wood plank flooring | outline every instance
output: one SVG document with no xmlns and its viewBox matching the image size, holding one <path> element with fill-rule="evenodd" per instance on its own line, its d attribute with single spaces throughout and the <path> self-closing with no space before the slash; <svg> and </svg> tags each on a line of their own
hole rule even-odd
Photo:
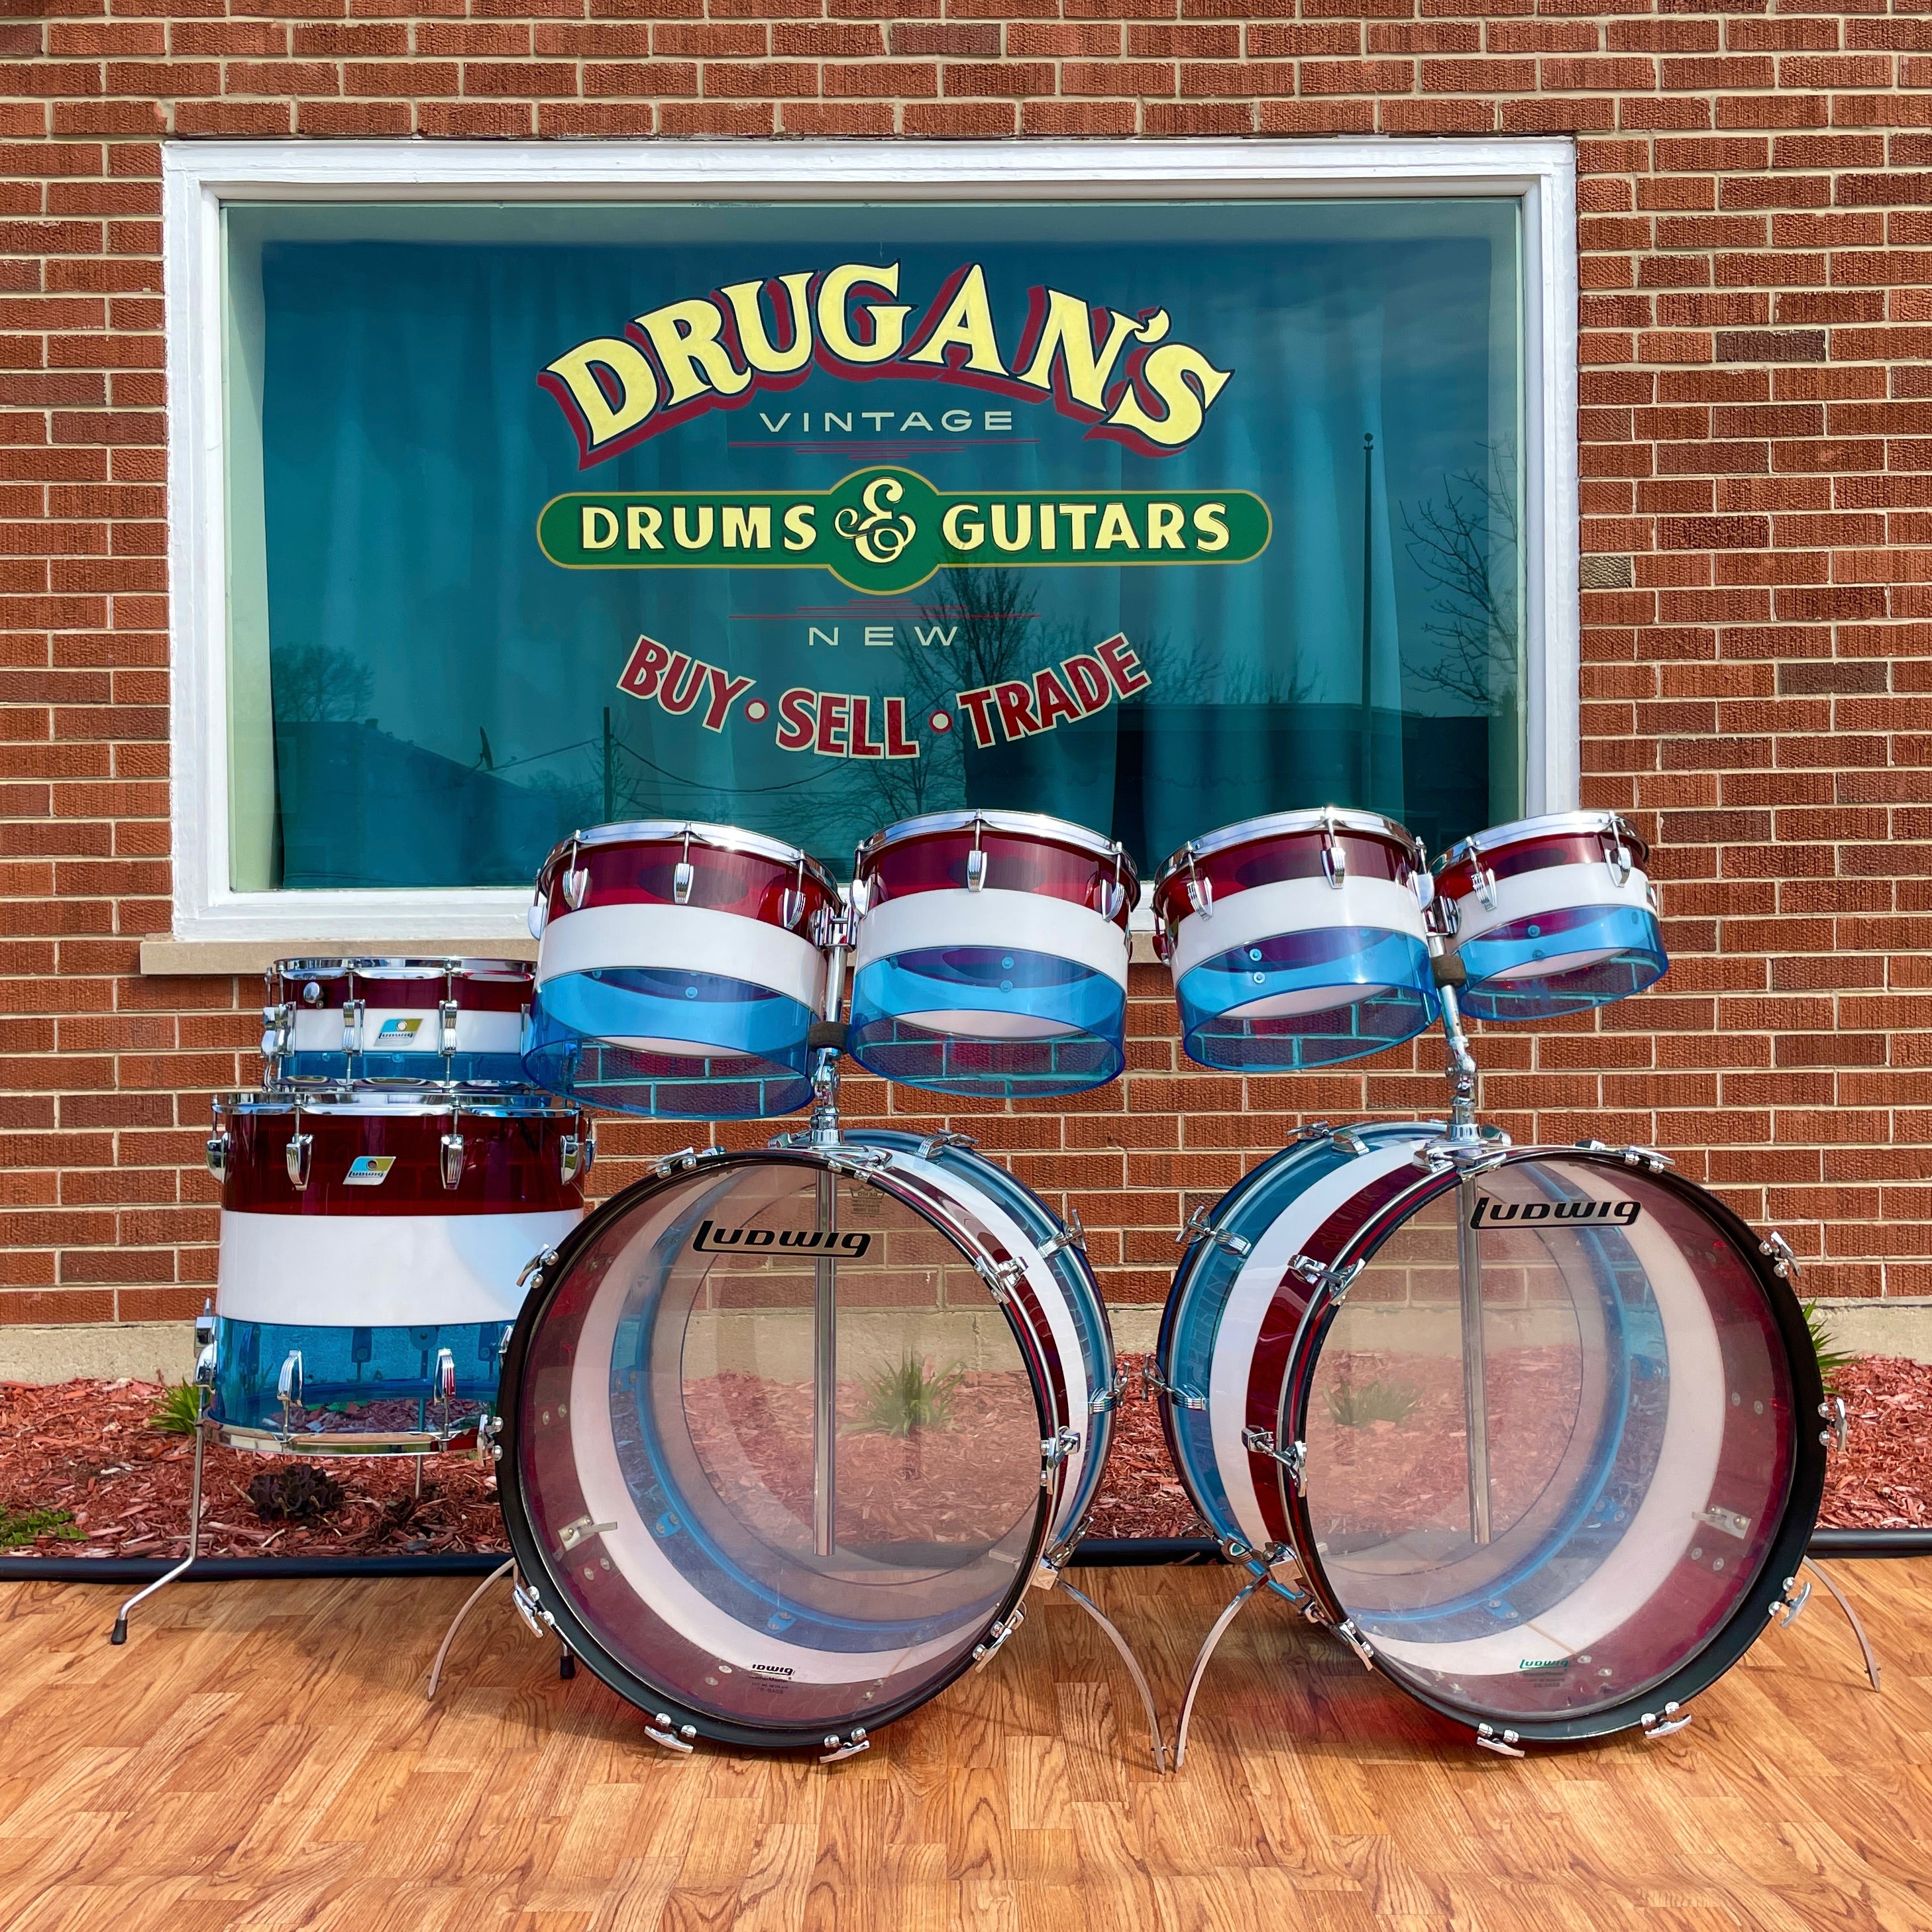
<svg viewBox="0 0 1932 1932">
<path fill-rule="evenodd" d="M 466 1581 L 298 1582 L 178 1586 L 144 1608 L 124 1649 L 104 1642 L 118 1593 L 100 1586 L 0 1587 L 0 1926 L 7 1932 L 859 1932 L 873 1927 L 1095 1932 L 1415 1932 L 1450 1927 L 1510 1932 L 1932 1927 L 1932 1562 L 1868 1562 L 1836 1567 L 1865 1616 L 1887 1673 L 1882 1699 L 1866 1688 L 1852 1634 L 1820 1589 L 1796 1626 L 1768 1634 L 1675 1737 L 1502 1760 L 1480 1752 L 1276 1606 L 1250 1605 L 1224 1645 L 1204 1694 L 1186 1770 L 1164 1780 L 1151 1772 L 1137 1702 L 1104 1638 L 1069 1601 L 1042 1598 L 1000 1658 L 839 1766 L 700 1751 L 673 1759 L 641 1736 L 639 1716 L 584 1672 L 568 1683 L 499 1594 L 465 1628 L 436 1706 L 422 1699 L 426 1668 Z M 1224 1570 L 1077 1572 L 1141 1653 L 1169 1724 L 1193 1648 L 1230 1587 Z"/>
</svg>

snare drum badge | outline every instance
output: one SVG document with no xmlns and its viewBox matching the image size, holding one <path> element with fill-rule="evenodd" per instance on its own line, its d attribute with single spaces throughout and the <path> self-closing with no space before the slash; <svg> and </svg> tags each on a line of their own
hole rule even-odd
<svg viewBox="0 0 1932 1932">
<path fill-rule="evenodd" d="M 422 1023 L 421 1017 L 392 1017 L 384 1021 L 377 1036 L 378 1042 L 412 1043 L 420 1030 Z"/>
<path fill-rule="evenodd" d="M 391 1155 L 366 1155 L 358 1156 L 351 1162 L 345 1176 L 345 1185 L 375 1186 L 382 1184 L 395 1163 L 396 1156 Z"/>
</svg>

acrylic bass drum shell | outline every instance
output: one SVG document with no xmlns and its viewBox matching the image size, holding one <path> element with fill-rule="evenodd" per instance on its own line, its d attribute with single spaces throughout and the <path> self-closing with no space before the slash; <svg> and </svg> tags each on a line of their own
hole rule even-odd
<svg viewBox="0 0 1932 1932">
<path fill-rule="evenodd" d="M 1366 1642 L 1377 1666 L 1418 1700 L 1463 1723 L 1530 1741 L 1589 1738 L 1654 1721 L 1714 1682 L 1762 1630 L 1804 1554 L 1822 1492 L 1820 1377 L 1798 1303 L 1752 1232 L 1714 1196 L 1646 1160 L 1600 1148 L 1511 1150 L 1469 1176 L 1417 1166 L 1417 1148 L 1439 1129 L 1387 1122 L 1308 1138 L 1258 1168 L 1220 1203 L 1211 1224 L 1227 1238 L 1197 1242 L 1178 1271 L 1158 1345 L 1168 1439 L 1191 1496 L 1216 1534 L 1258 1550 L 1292 1546 L 1316 1612 Z M 1472 1222 L 1480 1238 L 1481 1376 L 1472 1378 L 1461 1298 L 1459 1245 Z M 1476 1529 L 1472 1384 L 1483 1388 L 1489 1476 L 1486 1540 Z M 1298 1474 L 1266 1450 L 1296 1445 Z M 1336 1282 L 1358 1261 L 1366 1264 L 1338 1300 Z"/>
<path fill-rule="evenodd" d="M 618 1194 L 569 1236 L 533 1283 L 505 1355 L 500 1484 L 509 1541 L 526 1585 L 573 1651 L 655 1724 L 740 1746 L 791 1749 L 871 1730 L 936 1695 L 1011 1625 L 1043 1556 L 1057 1556 L 1077 1534 L 1106 1454 L 1114 1366 L 1103 1309 L 1085 1262 L 1048 1210 L 1009 1177 L 961 1148 L 896 1134 L 858 1134 L 834 1146 L 688 1157 Z M 836 1426 L 827 1460 L 822 1400 L 828 1378 Z"/>
</svg>

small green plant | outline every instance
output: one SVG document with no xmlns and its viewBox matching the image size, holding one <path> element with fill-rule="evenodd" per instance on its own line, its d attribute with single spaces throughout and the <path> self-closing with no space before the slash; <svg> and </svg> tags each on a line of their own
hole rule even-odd
<svg viewBox="0 0 1932 1932">
<path fill-rule="evenodd" d="M 1360 1427 L 1378 1421 L 1402 1422 L 1414 1412 L 1418 1400 L 1418 1391 L 1409 1384 L 1375 1379 L 1359 1384 L 1342 1382 L 1329 1389 L 1326 1402 L 1331 1419 L 1340 1426 Z"/>
<path fill-rule="evenodd" d="M 1818 1364 L 1825 1391 L 1828 1396 L 1837 1394 L 1840 1377 L 1857 1359 L 1854 1352 L 1838 1348 L 1833 1344 L 1828 1323 L 1815 1298 L 1802 1304 L 1802 1310 Z"/>
<path fill-rule="evenodd" d="M 177 1435 L 192 1435 L 201 1413 L 201 1390 L 193 1382 L 165 1386 L 159 1406 L 150 1414 L 150 1426 L 163 1432 Z"/>
<path fill-rule="evenodd" d="M 61 1540 L 85 1540 L 85 1532 L 75 1524 L 71 1513 L 65 1509 L 15 1509 L 0 1504 L 0 1549 L 17 1549 L 31 1544 L 39 1537 L 49 1534 Z"/>
<path fill-rule="evenodd" d="M 950 1421 L 954 1397 L 964 1378 L 964 1368 L 957 1364 L 940 1372 L 932 1360 L 907 1350 L 896 1364 L 886 1364 L 866 1380 L 868 1406 L 859 1426 L 862 1430 L 906 1437 L 918 1430 L 944 1428 Z"/>
</svg>

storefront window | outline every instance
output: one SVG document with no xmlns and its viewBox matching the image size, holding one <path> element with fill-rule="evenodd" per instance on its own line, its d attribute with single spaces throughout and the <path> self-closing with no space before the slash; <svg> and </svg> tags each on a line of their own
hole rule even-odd
<svg viewBox="0 0 1932 1932">
<path fill-rule="evenodd" d="M 340 205 L 232 202 L 226 207 L 229 887 L 232 891 L 520 886 L 554 841 L 588 823 L 655 816 L 724 821 L 799 843 L 844 871 L 856 842 L 897 818 L 966 805 L 1049 812 L 1118 835 L 1148 865 L 1192 836 L 1259 812 L 1333 802 L 1384 811 L 1432 845 L 1518 814 L 1525 804 L 1521 203 L 1506 197 L 1025 204 Z"/>
</svg>

